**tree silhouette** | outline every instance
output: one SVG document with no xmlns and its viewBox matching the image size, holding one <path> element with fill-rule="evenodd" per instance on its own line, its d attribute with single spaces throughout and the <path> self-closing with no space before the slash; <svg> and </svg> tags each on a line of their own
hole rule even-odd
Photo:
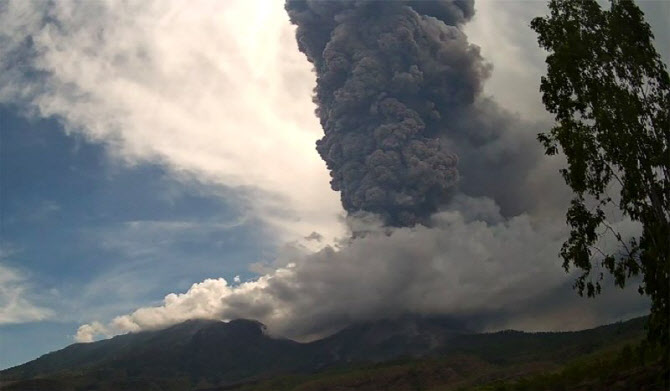
<svg viewBox="0 0 670 391">
<path fill-rule="evenodd" d="M 555 116 L 556 124 L 551 130 L 537 136 L 549 155 L 564 152 L 568 165 L 560 172 L 575 194 L 566 215 L 571 231 L 560 252 L 567 272 L 571 266 L 582 270 L 574 285 L 579 293 L 593 296 L 600 293 L 604 271 L 609 271 L 614 277 L 616 284 L 622 287 L 631 276 L 641 275 L 640 293 L 648 295 L 652 302 L 648 330 L 650 340 L 661 343 L 667 353 L 668 346 L 670 229 L 670 83 L 666 67 L 653 45 L 653 34 L 640 9 L 630 0 L 612 1 L 610 10 L 603 10 L 595 0 L 553 0 L 549 2 L 550 16 L 534 18 L 530 26 L 537 32 L 539 45 L 548 51 L 546 76 L 542 77 L 541 90 L 545 107 Z M 613 209 L 641 225 L 639 236 L 624 237 L 610 224 Z M 612 252 L 598 246 L 604 235 L 612 235 L 618 242 L 618 248 Z"/>
</svg>

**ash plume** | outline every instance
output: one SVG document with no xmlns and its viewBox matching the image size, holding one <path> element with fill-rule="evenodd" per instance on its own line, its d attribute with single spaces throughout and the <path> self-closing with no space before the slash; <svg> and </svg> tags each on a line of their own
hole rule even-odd
<svg viewBox="0 0 670 391">
<path fill-rule="evenodd" d="M 299 48 L 313 65 L 317 78 L 314 100 L 317 105 L 317 113 L 325 134 L 317 143 L 317 149 L 330 171 L 332 189 L 340 191 L 343 205 L 348 212 L 364 211 L 379 214 L 388 226 L 410 226 L 424 222 L 448 199 L 459 179 L 457 147 L 474 134 L 464 134 L 469 116 L 489 71 L 476 46 L 470 45 L 459 27 L 474 15 L 473 1 L 349 1 L 339 2 L 300 0 L 288 0 L 286 6 L 291 22 L 297 25 L 297 37 Z"/>
<path fill-rule="evenodd" d="M 143 307 L 108 321 L 84 324 L 77 333 L 78 341 L 90 341 L 98 336 L 163 328 L 188 319 L 258 319 L 274 334 L 301 339 L 318 338 L 354 322 L 411 314 L 441 315 L 486 321 L 482 329 L 515 328 L 532 323 L 537 330 L 588 327 L 646 312 L 648 305 L 633 291 L 606 290 L 611 296 L 604 301 L 573 301 L 570 286 L 574 277 L 563 274 L 557 254 L 566 234 L 562 217 L 572 194 L 556 172 L 561 166 L 545 159 L 534 134 L 552 125 L 534 126 L 509 114 L 480 91 L 491 69 L 461 31 L 474 12 L 470 1 L 289 1 L 286 7 L 297 31 L 300 48 L 316 69 L 318 114 L 326 134 L 319 146 L 349 212 L 372 211 L 382 216 L 384 224 L 372 213 L 351 213 L 346 220 L 347 233 L 332 227 L 340 208 L 323 175 L 322 166 L 306 128 L 318 127 L 308 109 L 312 79 L 302 53 L 298 52 L 281 2 L 214 2 L 207 6 L 183 7 L 182 2 L 134 2 L 132 8 L 121 2 L 0 2 L 0 46 L 6 49 L 0 59 L 0 103 L 28 105 L 32 116 L 56 118 L 68 128 L 108 147 L 112 156 L 134 164 L 148 162 L 166 166 L 181 180 L 197 179 L 196 195 L 211 184 L 251 190 L 249 218 L 279 226 L 277 243 L 298 233 L 303 239 L 252 265 L 253 279 L 208 279 L 183 292 L 169 293 L 160 305 Z M 121 248 L 140 261 L 197 265 L 199 256 L 170 251 L 163 260 L 156 246 L 187 244 L 191 222 L 158 242 L 137 237 Z M 248 228 L 263 252 L 275 244 L 253 222 L 229 232 L 242 246 Z M 160 273 L 147 276 L 140 267 L 123 286 L 144 293 Z M 508 11 L 483 15 L 482 24 L 493 17 L 521 26 L 527 23 Z M 640 235 L 632 221 L 622 219 L 613 227 L 622 234 Z M 80 317 L 107 316 L 97 310 Z M 95 287 L 102 276 L 81 288 Z M 156 101 L 157 111 L 146 109 Z"/>
</svg>

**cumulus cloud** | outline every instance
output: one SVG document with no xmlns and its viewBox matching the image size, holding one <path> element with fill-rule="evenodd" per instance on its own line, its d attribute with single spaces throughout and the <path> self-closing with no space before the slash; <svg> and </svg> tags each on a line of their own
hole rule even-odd
<svg viewBox="0 0 670 391">
<path fill-rule="evenodd" d="M 0 5 L 0 46 L 4 49 L 0 65 L 0 103 L 19 104 L 35 115 L 60 118 L 68 131 L 81 133 L 91 140 L 104 143 L 114 155 L 128 163 L 160 162 L 180 175 L 190 175 L 201 181 L 241 189 L 246 198 L 241 206 L 274 228 L 279 237 L 289 240 L 303 237 L 316 229 L 330 240 L 344 231 L 337 219 L 342 210 L 335 193 L 328 190 L 328 175 L 324 164 L 313 151 L 320 129 L 311 100 L 313 78 L 309 64 L 298 51 L 292 28 L 280 2 L 238 0 L 222 2 L 205 0 L 194 4 L 172 1 L 119 2 L 115 1 L 7 2 Z"/>
<path fill-rule="evenodd" d="M 86 324 L 79 327 L 76 333 L 75 337 L 75 341 L 84 343 L 93 342 L 96 336 L 103 335 L 109 335 L 109 330 L 101 323 L 96 321 L 89 324 Z"/>
<path fill-rule="evenodd" d="M 251 318 L 264 322 L 271 333 L 301 339 L 310 339 L 328 334 L 352 322 L 410 313 L 425 314 L 444 314 L 465 319 L 485 319 L 478 326 L 483 328 L 510 324 L 509 315 L 515 311 L 523 315 L 519 324 L 540 329 L 590 326 L 624 313 L 640 309 L 640 300 L 628 292 L 628 304 L 600 313 L 592 312 L 591 319 L 557 317 L 543 305 L 574 294 L 567 289 L 572 277 L 562 271 L 556 255 L 565 235 L 565 229 L 551 220 L 537 219 L 524 214 L 506 220 L 491 200 L 460 197 L 456 205 L 433 216 L 431 229 L 421 225 L 410 228 L 383 228 L 379 225 L 364 235 L 314 253 L 293 248 L 277 260 L 274 270 L 253 281 L 231 286 L 225 279 L 211 279 L 195 284 L 185 293 L 168 295 L 161 306 L 142 308 L 114 319 L 102 329 L 92 324 L 81 326 L 77 339 L 85 341 L 94 329 L 103 330 L 105 335 L 160 328 L 192 318 L 230 319 Z M 635 233 L 636 225 L 622 221 L 618 227 L 624 234 Z M 573 301 L 568 300 L 574 308 L 571 313 L 590 312 Z M 556 306 L 560 311 L 569 312 L 565 307 Z"/>
<path fill-rule="evenodd" d="M 21 323 L 44 320 L 53 316 L 53 311 L 39 305 L 34 302 L 34 287 L 32 287 L 27 277 L 23 273 L 16 269 L 7 265 L 0 264 L 0 325 L 16 323 Z"/>
<path fill-rule="evenodd" d="M 221 278 L 196 283 L 185 293 L 167 295 L 160 306 L 144 307 L 106 323 L 94 322 L 80 326 L 76 339 L 89 342 L 97 336 L 161 328 L 190 318 L 253 318 L 264 322 L 272 333 L 303 339 L 325 335 L 351 322 L 406 313 L 446 314 L 487 320 L 483 327 L 505 324 L 512 313 L 538 328 L 571 327 L 584 319 L 566 320 L 572 312 L 562 309 L 561 316 L 547 309 L 547 302 L 557 309 L 572 277 L 563 273 L 556 255 L 566 233 L 560 216 L 569 195 L 556 172 L 561 159 L 544 159 L 534 137 L 541 127 L 521 121 L 480 92 L 488 70 L 475 47 L 469 45 L 460 25 L 473 15 L 470 6 L 454 14 L 455 7 L 431 8 L 420 2 L 408 2 L 421 16 L 405 14 L 407 23 L 417 23 L 433 34 L 434 43 L 444 39 L 452 52 L 469 61 L 448 83 L 464 103 L 425 127 L 412 123 L 413 117 L 392 99 L 379 98 L 373 108 L 388 121 L 377 133 L 383 144 L 393 145 L 393 133 L 430 129 L 419 141 L 438 152 L 437 164 L 453 170 L 452 150 L 459 156 L 458 194 L 443 211 L 445 197 L 410 211 L 421 218 L 409 217 L 410 227 L 385 228 L 374 216 L 350 216 L 343 220 L 337 193 L 329 191 L 328 172 L 313 147 L 322 134 L 311 100 L 314 76 L 295 42 L 295 35 L 280 2 L 232 0 L 227 2 L 205 1 L 187 5 L 177 1 L 109 2 L 10 2 L 0 4 L 0 43 L 5 51 L 0 63 L 0 103 L 25 103 L 37 115 L 59 117 L 70 132 L 79 132 L 108 146 L 115 156 L 131 164 L 148 161 L 162 163 L 178 175 L 194 176 L 197 180 L 242 189 L 249 213 L 274 227 L 279 238 L 302 241 L 287 246 L 273 264 L 254 266 L 261 276 L 251 281 L 230 283 Z M 395 89 L 411 91 L 426 77 L 438 77 L 441 73 L 409 67 L 390 77 Z M 616 307 L 606 314 L 593 315 L 593 324 L 615 313 L 634 312 L 640 302 L 629 298 L 630 307 Z M 368 170 L 383 172 L 391 158 L 371 154 Z M 141 230 L 182 230 L 184 225 L 171 225 L 137 224 Z M 366 93 L 352 84 L 340 98 L 346 103 L 357 102 L 355 93 Z M 503 101 L 513 98 L 515 85 L 500 83 L 494 90 L 507 89 Z M 624 234 L 635 232 L 636 226 L 625 221 L 615 222 Z M 410 188 L 392 207 L 421 192 Z M 429 114 L 430 109 L 407 98 L 407 105 Z M 362 197 L 374 202 L 381 193 L 373 189 Z M 440 192 L 455 184 L 447 177 L 437 187 Z M 356 170 L 337 166 L 342 179 Z M 315 252 L 302 246 L 333 244 Z M 525 98 L 507 108 L 529 107 Z M 386 46 L 403 45 L 389 34 Z M 356 140 L 345 140 L 349 148 L 361 147 Z M 367 77 L 365 61 L 359 62 L 361 75 Z M 468 82 L 463 91 L 459 94 L 457 81 Z M 457 131 L 444 138 L 441 132 L 446 128 Z M 346 31 L 340 31 L 340 43 L 348 41 Z M 343 52 L 334 46 L 329 53 L 336 57 Z M 474 23 L 495 23 L 475 16 Z M 404 217 L 397 216 L 395 225 L 405 225 Z M 438 96 L 441 108 L 450 98 Z M 348 210 L 380 210 L 356 206 Z M 323 11 L 336 6 L 325 1 Z M 332 160 L 323 146 L 319 152 Z M 517 74 L 511 80 L 529 80 Z M 513 63 L 507 69 L 520 70 Z"/>
<path fill-rule="evenodd" d="M 462 27 L 473 15 L 473 1 L 389 2 L 365 1 L 324 3 L 298 0 L 287 2 L 287 11 L 296 25 L 299 48 L 314 65 L 316 76 L 315 100 L 324 135 L 317 143 L 317 149 L 331 172 L 331 187 L 340 192 L 344 208 L 351 213 L 362 210 L 379 214 L 389 226 L 408 226 L 423 222 L 456 192 L 491 197 L 501 206 L 504 215 L 514 215 L 535 207 L 541 196 L 532 185 L 532 177 L 538 170 L 545 172 L 541 159 L 543 153 L 535 138 L 543 125 L 522 121 L 482 93 L 484 83 L 491 73 L 491 64 L 484 60 L 477 45 L 471 44 Z"/>
</svg>

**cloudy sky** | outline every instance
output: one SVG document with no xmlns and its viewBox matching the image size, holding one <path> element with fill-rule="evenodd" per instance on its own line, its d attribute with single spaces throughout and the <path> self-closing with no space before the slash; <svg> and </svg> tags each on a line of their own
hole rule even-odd
<svg viewBox="0 0 670 391">
<path fill-rule="evenodd" d="M 295 31 L 280 1 L 99 1 L 79 2 L 12 1 L 0 3 L 0 347 L 0 369 L 18 364 L 77 341 L 85 342 L 116 334 L 156 328 L 194 317 L 220 318 L 251 317 L 264 321 L 274 333 L 300 339 L 320 337 L 349 322 L 410 312 L 463 316 L 478 328 L 573 329 L 643 314 L 648 304 L 631 290 L 621 292 L 611 289 L 599 300 L 583 301 L 570 291 L 571 277 L 565 274 L 556 255 L 565 234 L 562 215 L 569 193 L 557 176 L 560 159 L 546 159 L 531 139 L 551 123 L 540 102 L 538 87 L 545 60 L 528 25 L 531 18 L 546 13 L 544 2 L 479 1 L 474 18 L 462 27 L 469 41 L 493 67 L 479 100 L 494 99 L 506 119 L 500 149 L 529 156 L 523 183 L 516 189 L 525 193 L 513 213 L 493 194 L 458 194 L 431 218 L 431 227 L 383 229 L 373 216 L 347 216 L 336 193 L 330 189 L 328 170 L 313 146 L 323 134 L 311 98 L 315 80 L 311 65 L 295 43 Z M 662 1 L 641 2 L 656 35 L 659 49 L 670 47 L 670 4 Z M 515 181 L 486 166 L 496 187 Z M 615 222 L 621 231 L 635 234 L 636 226 L 623 219 Z M 348 240 L 351 229 L 373 232 L 363 238 Z"/>
</svg>

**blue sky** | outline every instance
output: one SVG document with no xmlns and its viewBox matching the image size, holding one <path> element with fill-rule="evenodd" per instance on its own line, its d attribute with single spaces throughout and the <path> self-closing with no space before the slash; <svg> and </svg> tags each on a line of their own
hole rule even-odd
<svg viewBox="0 0 670 391">
<path fill-rule="evenodd" d="M 107 322 L 118 315 L 159 303 L 167 294 L 183 292 L 207 278 L 225 278 L 231 285 L 248 279 L 276 259 L 278 245 L 302 239 L 315 230 L 332 238 L 340 234 L 338 196 L 328 189 L 328 173 L 312 147 L 320 132 L 310 99 L 312 79 L 307 62 L 295 48 L 293 31 L 280 3 L 269 9 L 260 2 L 204 2 L 195 7 L 184 7 L 183 2 L 163 3 L 157 8 L 146 2 L 127 8 L 121 3 L 80 2 L 55 4 L 16 1 L 0 5 L 0 46 L 5 54 L 0 62 L 1 197 L 0 204 L 0 351 L 0 368 L 14 365 L 73 342 L 78 326 L 95 321 Z M 240 24 L 244 15 L 262 15 L 255 23 Z M 235 34 L 247 29 L 250 33 L 245 42 Z M 228 37 L 226 41 L 212 40 L 212 36 Z M 287 43 L 292 49 L 281 53 Z"/>
<path fill-rule="evenodd" d="M 400 230 L 350 243 L 341 240 L 350 225 L 374 226 L 374 221 L 345 219 L 337 193 L 330 190 L 328 172 L 313 146 L 322 133 L 311 98 L 314 81 L 311 66 L 297 48 L 293 31 L 280 1 L 246 0 L 183 2 L 146 0 L 126 7 L 120 2 L 10 2 L 0 6 L 0 48 L 11 54 L 0 59 L 0 352 L 0 368 L 10 367 L 75 342 L 164 326 L 191 317 L 254 317 L 267 323 L 271 330 L 291 336 L 319 336 L 346 322 L 405 311 L 446 313 L 513 314 L 493 320 L 488 328 L 574 329 L 643 314 L 649 304 L 636 295 L 634 283 L 625 293 L 609 290 L 604 298 L 586 303 L 575 298 L 556 255 L 563 239 L 566 192 L 557 174 L 561 161 L 542 159 L 532 171 L 531 188 L 549 194 L 538 208 L 504 219 L 493 199 L 460 197 L 437 219 L 435 229 Z M 548 127 L 551 120 L 542 108 L 537 85 L 545 63 L 527 21 L 545 11 L 544 2 L 477 2 L 477 16 L 464 28 L 471 42 L 478 44 L 494 70 L 483 91 L 516 117 L 531 122 L 508 139 L 534 139 L 536 130 Z M 668 59 L 670 3 L 662 1 L 641 2 L 657 35 L 658 47 Z M 623 219 L 615 223 L 624 232 L 635 232 L 635 225 Z"/>
<path fill-rule="evenodd" d="M 57 120 L 29 120 L 18 114 L 16 108 L 4 105 L 0 110 L 2 137 L 0 161 L 1 201 L 1 229 L 3 264 L 28 276 L 30 301 L 53 312 L 48 322 L 0 325 L 0 338 L 5 352 L 0 359 L 0 366 L 4 367 L 30 359 L 48 350 L 69 344 L 78 325 L 95 317 L 105 318 L 134 309 L 174 291 L 184 291 L 194 282 L 215 276 L 250 278 L 248 263 L 264 259 L 275 247 L 273 240 L 264 236 L 258 221 L 246 220 L 243 212 L 235 207 L 235 193 L 222 187 L 205 186 L 194 180 L 176 180 L 158 165 L 144 164 L 128 166 L 111 159 L 102 145 L 89 142 L 81 135 L 67 134 Z"/>
</svg>

